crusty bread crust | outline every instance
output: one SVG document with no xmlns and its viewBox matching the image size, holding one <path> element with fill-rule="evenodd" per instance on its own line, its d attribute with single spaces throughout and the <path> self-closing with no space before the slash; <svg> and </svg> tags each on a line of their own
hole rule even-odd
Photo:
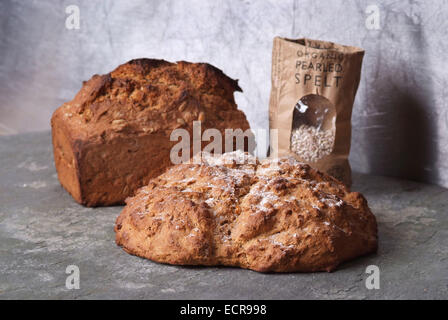
<svg viewBox="0 0 448 320">
<path fill-rule="evenodd" d="M 55 163 L 59 179 L 64 188 L 81 204 L 88 206 L 123 204 L 126 197 L 133 195 L 138 188 L 148 183 L 149 179 L 163 173 L 171 164 L 169 154 L 173 145 L 177 143 L 169 140 L 172 129 L 183 128 L 189 131 L 192 137 L 192 123 L 196 120 L 202 121 L 202 130 L 209 128 L 216 128 L 222 132 L 227 128 L 247 130 L 249 125 L 243 112 L 237 109 L 234 99 L 234 91 L 241 91 L 236 81 L 229 78 L 220 70 L 206 63 L 170 62 L 152 59 L 137 59 L 124 64 L 107 75 L 96 75 L 86 82 L 73 100 L 63 105 L 54 112 L 51 120 Z"/>
<path fill-rule="evenodd" d="M 174 166 L 139 190 L 134 197 L 127 199 L 127 204 L 117 219 L 115 227 L 116 243 L 129 253 L 163 263 L 183 265 L 215 265 L 236 266 L 263 272 L 305 272 L 334 270 L 340 263 L 377 250 L 377 225 L 364 197 L 356 192 L 351 192 L 339 181 L 291 158 L 259 161 L 252 159 L 252 163 L 240 164 L 242 162 L 228 159 L 241 159 L 241 153 L 235 152 L 216 158 L 204 154 L 200 163 L 183 164 Z"/>
</svg>

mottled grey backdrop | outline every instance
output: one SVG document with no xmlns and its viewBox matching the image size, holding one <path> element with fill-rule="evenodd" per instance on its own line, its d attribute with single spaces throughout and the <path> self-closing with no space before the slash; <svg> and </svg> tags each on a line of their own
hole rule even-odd
<svg viewBox="0 0 448 320">
<path fill-rule="evenodd" d="M 277 35 L 288 37 L 308 37 L 359 46 L 366 49 L 362 78 L 354 108 L 351 162 L 356 171 L 397 176 L 426 181 L 448 186 L 448 69 L 446 65 L 448 46 L 448 1 L 342 1 L 291 0 L 287 1 L 87 1 L 1 1 L 0 7 L 0 134 L 6 134 L 49 129 L 49 120 L 53 110 L 65 101 L 70 100 L 79 89 L 82 81 L 90 78 L 92 74 L 109 72 L 119 64 L 136 57 L 156 57 L 172 61 L 181 60 L 209 62 L 224 70 L 229 76 L 239 79 L 244 92 L 236 96 L 239 106 L 245 111 L 253 128 L 267 128 L 272 38 Z M 72 3 L 80 7 L 81 23 L 79 30 L 68 30 L 65 26 L 66 17 L 65 8 Z M 371 30 L 366 27 L 366 8 L 373 4 L 380 9 L 380 30 Z"/>
</svg>

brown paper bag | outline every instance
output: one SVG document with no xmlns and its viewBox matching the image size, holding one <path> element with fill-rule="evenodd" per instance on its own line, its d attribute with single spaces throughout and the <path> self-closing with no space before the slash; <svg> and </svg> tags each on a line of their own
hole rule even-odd
<svg viewBox="0 0 448 320">
<path fill-rule="evenodd" d="M 351 112 L 360 77 L 364 50 L 355 47 L 339 45 L 334 43 L 307 39 L 300 39 L 294 40 L 277 37 L 274 40 L 272 58 L 272 83 L 269 114 L 270 129 L 278 129 L 278 140 L 274 142 L 271 134 L 271 150 L 276 156 L 293 155 L 301 161 L 309 164 L 319 170 L 326 172 L 335 177 L 347 185 L 351 185 L 351 169 L 348 161 L 351 139 Z"/>
</svg>

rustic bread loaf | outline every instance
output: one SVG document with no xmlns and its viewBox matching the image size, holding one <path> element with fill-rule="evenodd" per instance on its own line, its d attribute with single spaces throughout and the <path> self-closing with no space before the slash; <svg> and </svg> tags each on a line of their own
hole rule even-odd
<svg viewBox="0 0 448 320">
<path fill-rule="evenodd" d="M 176 165 L 160 176 L 150 181 L 149 185 L 140 189 L 134 197 L 127 199 L 127 204 L 117 219 L 115 227 L 116 243 L 129 253 L 163 263 L 187 265 L 217 265 L 236 266 L 264 272 L 295 272 L 330 271 L 345 261 L 377 250 L 377 225 L 364 197 L 359 193 L 351 192 L 339 181 L 291 158 L 259 161 L 241 152 L 232 152 L 217 158 L 209 155 L 203 155 L 201 162 Z M 241 165 L 244 156 L 247 161 Z"/>
<path fill-rule="evenodd" d="M 237 109 L 234 99 L 234 91 L 241 91 L 236 81 L 229 78 L 218 69 L 208 64 L 182 62 L 172 63 L 161 60 L 145 59 L 137 59 L 122 65 L 107 75 L 96 75 L 86 82 L 73 100 L 63 105 L 54 112 L 51 120 L 55 163 L 59 179 L 63 187 L 80 203 L 87 206 L 95 206 L 121 204 L 140 187 L 147 184 L 149 179 L 163 173 L 171 164 L 170 151 L 175 142 L 170 141 L 170 135 L 173 129 L 184 128 L 192 134 L 192 122 L 198 120 L 202 122 L 202 130 L 215 127 L 223 133 L 225 128 L 229 128 L 247 130 L 249 125 L 243 112 Z"/>
</svg>

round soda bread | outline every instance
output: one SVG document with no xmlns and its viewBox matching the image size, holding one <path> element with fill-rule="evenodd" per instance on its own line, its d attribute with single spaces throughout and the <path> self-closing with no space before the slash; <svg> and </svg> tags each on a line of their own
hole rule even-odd
<svg viewBox="0 0 448 320">
<path fill-rule="evenodd" d="M 292 158 L 259 161 L 246 153 L 238 151 L 214 157 L 209 154 L 203 154 L 189 163 L 173 166 L 160 176 L 151 180 L 148 185 L 140 189 L 134 197 L 126 199 L 127 204 L 117 219 L 115 227 L 116 241 L 126 252 L 158 262 L 181 265 L 216 265 L 235 266 L 263 272 L 299 272 L 332 271 L 342 262 L 377 250 L 377 223 L 361 193 L 351 192 L 339 181 Z"/>
</svg>

